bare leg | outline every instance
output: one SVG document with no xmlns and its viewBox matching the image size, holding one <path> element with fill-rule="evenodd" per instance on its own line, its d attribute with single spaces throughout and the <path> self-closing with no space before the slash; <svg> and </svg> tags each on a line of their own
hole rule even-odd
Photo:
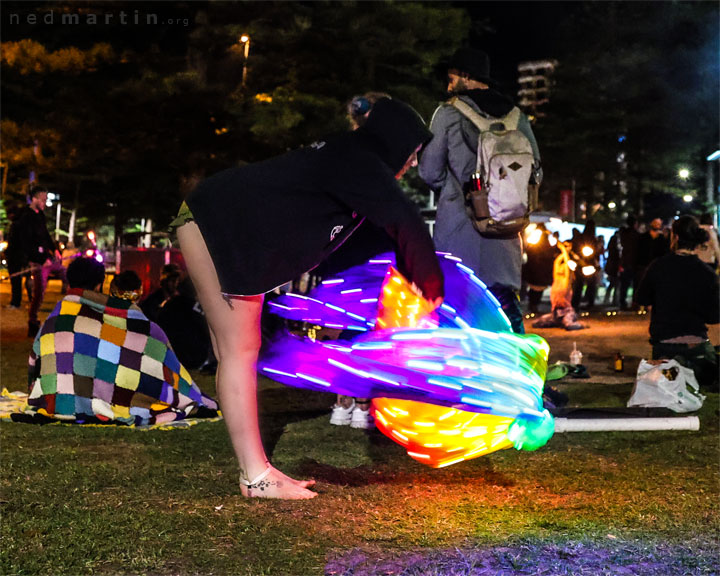
<svg viewBox="0 0 720 576">
<path fill-rule="evenodd" d="M 218 362 L 217 379 L 217 390 L 223 415 L 240 468 L 241 478 L 251 481 L 263 473 L 268 466 L 259 431 L 257 403 L 257 380 L 256 365 L 261 342 L 260 322 L 263 300 L 263 295 L 226 300 L 221 293 L 219 281 L 211 258 L 198 227 L 193 221 L 180 227 L 177 233 L 189 274 L 196 288 L 199 301 L 206 315 L 212 334 L 213 345 Z M 241 486 L 244 495 L 251 497 L 294 499 L 312 498 L 318 494 L 307 489 L 311 482 L 293 480 L 277 470 L 273 469 L 256 487 Z"/>
</svg>

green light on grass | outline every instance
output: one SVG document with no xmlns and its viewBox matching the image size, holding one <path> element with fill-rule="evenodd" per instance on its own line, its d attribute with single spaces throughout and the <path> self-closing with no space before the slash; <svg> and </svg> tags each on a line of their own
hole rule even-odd
<svg viewBox="0 0 720 576">
<path fill-rule="evenodd" d="M 555 430 L 554 419 L 547 410 L 544 410 L 542 419 L 532 419 L 521 416 L 514 421 L 509 428 L 507 436 L 517 450 L 534 451 L 545 445 L 552 436 Z"/>
</svg>

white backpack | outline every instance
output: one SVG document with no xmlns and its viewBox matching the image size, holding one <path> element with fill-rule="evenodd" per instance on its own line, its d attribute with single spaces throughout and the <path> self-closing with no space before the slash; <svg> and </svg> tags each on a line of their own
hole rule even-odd
<svg viewBox="0 0 720 576">
<path fill-rule="evenodd" d="M 512 237 L 525 228 L 529 222 L 529 215 L 537 206 L 538 185 L 534 180 L 534 158 L 532 146 L 527 136 L 517 129 L 522 113 L 516 106 L 505 116 L 500 118 L 489 118 L 481 116 L 469 105 L 456 97 L 449 102 L 474 124 L 479 130 L 476 171 L 466 196 L 468 211 L 474 226 L 481 235 L 489 237 Z M 475 186 L 478 181 L 480 189 Z"/>
</svg>

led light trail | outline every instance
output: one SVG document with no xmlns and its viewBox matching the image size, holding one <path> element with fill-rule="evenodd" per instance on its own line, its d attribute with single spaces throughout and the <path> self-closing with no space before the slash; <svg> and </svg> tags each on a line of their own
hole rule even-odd
<svg viewBox="0 0 720 576">
<path fill-rule="evenodd" d="M 435 311 L 393 267 L 392 256 L 377 258 L 323 282 L 306 296 L 287 294 L 270 303 L 271 311 L 282 317 L 356 331 L 360 334 L 351 340 L 319 341 L 286 333 L 274 341 L 260 359 L 259 368 L 265 375 L 288 385 L 358 397 L 373 397 L 373 410 L 379 430 L 406 449 L 411 457 L 432 467 L 446 466 L 508 447 L 533 451 L 546 443 L 554 431 L 553 418 L 542 407 L 542 393 L 549 349 L 545 341 L 536 335 L 514 335 L 498 302 L 471 270 L 450 254 L 440 254 L 446 285 L 446 302 Z"/>
</svg>

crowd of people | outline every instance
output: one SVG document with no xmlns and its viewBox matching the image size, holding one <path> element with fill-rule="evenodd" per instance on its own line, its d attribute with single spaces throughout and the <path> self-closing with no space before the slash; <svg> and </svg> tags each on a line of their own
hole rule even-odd
<svg viewBox="0 0 720 576">
<path fill-rule="evenodd" d="M 315 497 L 312 480 L 291 479 L 270 464 L 261 440 L 258 418 L 256 365 L 262 340 L 261 319 L 265 294 L 315 268 L 315 274 L 329 275 L 389 249 L 396 251 L 398 268 L 436 308 L 443 303 L 444 281 L 435 250 L 456 254 L 494 294 L 516 333 L 525 333 L 520 295 L 525 285 L 530 312 L 539 312 L 544 291 L 551 286 L 551 321 L 577 330 L 577 310 L 597 305 L 598 287 L 606 284 L 605 301 L 625 310 L 637 305 L 651 307 L 650 333 L 654 357 L 681 357 L 701 374 L 704 382 L 712 381 L 712 359 L 717 377 L 717 356 L 707 340 L 706 324 L 718 322 L 718 245 L 716 232 L 685 216 L 675 221 L 668 235 L 660 219 L 652 219 L 642 234 L 633 215 L 605 247 L 592 219 L 570 239 L 560 239 L 540 225 L 535 228 L 535 242 L 527 242 L 520 233 L 498 236 L 480 234 L 468 216 L 467 186 L 477 171 L 478 124 L 470 117 L 476 115 L 491 121 L 513 117 L 516 129 L 529 142 L 534 186 L 542 180 L 540 152 L 529 121 L 499 89 L 491 74 L 487 54 L 467 47 L 456 51 L 447 68 L 449 100 L 437 108 L 428 127 L 415 109 L 383 92 L 354 97 L 347 108 L 352 129 L 264 162 L 225 170 L 200 182 L 182 204 L 173 224 L 186 267 L 165 266 L 158 290 L 143 296 L 141 279 L 131 270 L 117 274 L 107 295 L 102 294 L 103 268 L 92 259 L 76 257 L 68 269 L 69 291 L 41 328 L 37 314 L 49 274 L 62 259 L 47 230 L 43 213 L 48 191 L 32 188 L 29 205 L 12 226 L 8 259 L 12 279 L 12 308 L 21 305 L 23 270 L 29 266 L 33 287 L 27 334 L 35 338 L 31 358 L 30 403 L 40 416 L 145 423 L 215 412 L 217 405 L 199 391 L 185 369 L 211 366 L 216 372 L 217 393 L 240 470 L 240 492 L 249 497 L 304 499 Z M 414 165 L 425 183 L 440 196 L 432 239 L 419 212 L 397 182 Z M 330 422 L 370 427 L 369 398 L 338 397 Z"/>
</svg>

